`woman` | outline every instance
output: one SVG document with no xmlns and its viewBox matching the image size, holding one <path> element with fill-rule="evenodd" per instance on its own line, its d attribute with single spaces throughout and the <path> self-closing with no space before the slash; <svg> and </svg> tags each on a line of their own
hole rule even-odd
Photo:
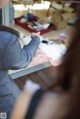
<svg viewBox="0 0 80 119">
<path fill-rule="evenodd" d="M 72 42 L 69 47 L 65 55 L 64 55 L 62 64 L 60 65 L 58 69 L 56 83 L 49 87 L 47 91 L 46 92 L 42 92 L 38 86 L 37 84 L 33 84 L 32 82 L 28 81 L 23 92 L 22 92 L 15 105 L 12 114 L 11 119 L 80 119 L 80 17 L 79 17 L 74 24 L 72 38 Z M 79 13 L 80 15 L 80 12 Z"/>
<path fill-rule="evenodd" d="M 11 78 L 8 73 L 8 70 L 11 69 L 18 69 L 22 68 L 26 66 L 30 63 L 32 59 L 35 54 L 40 42 L 40 40 L 39 33 L 34 33 L 32 34 L 32 38 L 31 42 L 27 45 L 24 46 L 22 50 L 19 43 L 19 33 L 16 31 L 10 28 L 4 26 L 0 26 L 0 114 L 2 113 L 6 113 L 7 119 L 10 119 L 10 115 L 14 104 L 16 99 L 20 93 L 20 91 L 18 87 Z M 0 0 L 0 7 L 9 1 L 10 0 Z"/>
</svg>

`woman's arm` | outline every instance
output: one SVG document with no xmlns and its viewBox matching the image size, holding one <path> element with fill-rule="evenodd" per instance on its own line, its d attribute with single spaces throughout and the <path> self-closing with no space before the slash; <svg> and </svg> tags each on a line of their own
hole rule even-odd
<svg viewBox="0 0 80 119">
<path fill-rule="evenodd" d="M 5 69 L 19 69 L 27 66 L 31 61 L 36 52 L 38 47 L 40 43 L 40 38 L 38 34 L 37 36 L 37 32 L 34 37 L 33 36 L 31 42 L 27 45 L 24 46 L 22 50 L 17 36 L 15 35 L 11 35 L 13 36 L 9 38 L 11 39 L 7 38 L 9 39 L 8 44 L 7 43 L 5 50 L 4 48 L 5 52 L 4 52 L 3 67 Z"/>
</svg>

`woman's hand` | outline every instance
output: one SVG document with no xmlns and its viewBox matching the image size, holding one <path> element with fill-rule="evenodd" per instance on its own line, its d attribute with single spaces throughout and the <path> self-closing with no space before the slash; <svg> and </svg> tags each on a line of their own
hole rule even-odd
<svg viewBox="0 0 80 119">
<path fill-rule="evenodd" d="M 31 35 L 31 37 L 33 37 L 38 36 L 40 39 L 41 42 L 43 40 L 43 38 L 40 34 L 40 32 L 34 33 L 34 31 Z"/>
<path fill-rule="evenodd" d="M 31 37 L 40 36 L 40 32 L 34 33 L 34 31 L 31 35 Z"/>
</svg>

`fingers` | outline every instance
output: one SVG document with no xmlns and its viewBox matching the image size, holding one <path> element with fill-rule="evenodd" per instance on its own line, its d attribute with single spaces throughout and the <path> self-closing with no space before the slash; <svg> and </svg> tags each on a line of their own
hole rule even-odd
<svg viewBox="0 0 80 119">
<path fill-rule="evenodd" d="M 43 38 L 40 34 L 40 32 L 36 32 L 38 33 L 32 33 L 31 36 L 32 37 L 38 36 L 41 42 L 43 39 Z"/>
<path fill-rule="evenodd" d="M 40 35 L 40 32 L 37 33 Z"/>
<path fill-rule="evenodd" d="M 36 33 L 32 33 L 31 36 L 33 37 L 41 35 L 40 34 L 40 32 Z"/>
</svg>

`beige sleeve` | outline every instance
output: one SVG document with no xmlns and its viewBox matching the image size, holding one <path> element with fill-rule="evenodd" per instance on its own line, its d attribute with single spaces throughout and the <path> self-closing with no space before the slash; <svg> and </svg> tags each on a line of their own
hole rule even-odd
<svg viewBox="0 0 80 119">
<path fill-rule="evenodd" d="M 25 91 L 21 92 L 21 93 L 16 102 L 12 111 L 11 118 L 12 119 L 24 119 L 25 116 L 27 111 L 28 111 L 28 108 L 32 97 L 33 93 L 29 91 Z"/>
</svg>

